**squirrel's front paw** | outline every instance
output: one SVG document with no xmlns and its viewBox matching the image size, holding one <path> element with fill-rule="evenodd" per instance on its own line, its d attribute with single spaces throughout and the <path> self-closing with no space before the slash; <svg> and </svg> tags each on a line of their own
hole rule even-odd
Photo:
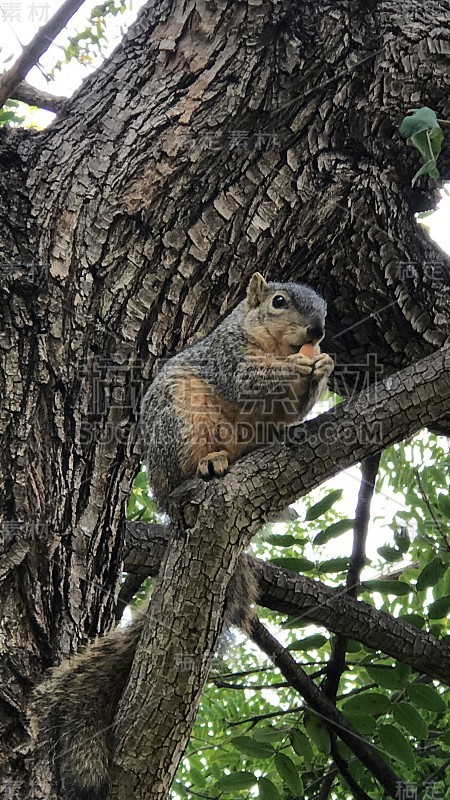
<svg viewBox="0 0 450 800">
<path fill-rule="evenodd" d="M 223 451 L 212 452 L 200 459 L 197 468 L 197 474 L 203 478 L 220 477 L 226 473 L 229 465 L 228 456 L 227 452 L 222 450 Z"/>
<path fill-rule="evenodd" d="M 294 353 L 286 358 L 286 361 L 290 364 L 294 364 L 300 374 L 306 376 L 310 376 L 313 370 L 314 363 L 313 359 L 309 358 L 309 357 L 299 353 Z"/>
<path fill-rule="evenodd" d="M 334 363 L 332 358 L 328 354 L 324 353 L 321 353 L 316 356 L 314 360 L 313 379 L 317 381 L 327 377 L 333 372 L 334 368 Z"/>
</svg>

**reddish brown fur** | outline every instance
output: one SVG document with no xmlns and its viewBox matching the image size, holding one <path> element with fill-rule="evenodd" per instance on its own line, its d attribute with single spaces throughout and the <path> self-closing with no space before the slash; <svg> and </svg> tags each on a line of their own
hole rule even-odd
<svg viewBox="0 0 450 800">
<path fill-rule="evenodd" d="M 274 423 L 292 424 L 298 420 L 299 412 L 298 400 L 306 390 L 305 379 L 301 375 L 291 376 L 289 383 L 283 383 L 283 393 L 272 396 L 268 395 L 263 401 L 252 400 L 238 404 L 225 400 L 213 390 L 206 381 L 198 377 L 194 377 L 186 371 L 185 375 L 179 374 L 176 381 L 169 385 L 175 410 L 179 419 L 189 432 L 189 440 L 183 453 L 184 459 L 182 467 L 186 475 L 194 475 L 203 459 L 214 456 L 223 450 L 227 454 L 229 465 L 253 448 L 266 442 L 273 441 Z M 270 353 L 263 349 L 254 346 L 248 348 L 247 357 L 249 361 L 254 360 L 260 365 L 271 366 L 275 364 L 282 366 L 285 362 L 284 353 Z M 279 350 L 285 349 L 281 343 Z"/>
</svg>

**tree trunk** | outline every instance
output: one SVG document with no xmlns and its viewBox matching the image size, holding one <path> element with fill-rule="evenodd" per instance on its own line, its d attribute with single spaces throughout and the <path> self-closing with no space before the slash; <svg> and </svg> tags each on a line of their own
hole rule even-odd
<svg viewBox="0 0 450 800">
<path fill-rule="evenodd" d="M 24 714 L 32 686 L 49 665 L 76 650 L 83 638 L 106 630 L 115 616 L 126 500 L 139 462 L 136 425 L 139 397 L 159 358 L 168 356 L 206 331 L 241 298 L 246 279 L 256 268 L 271 279 L 305 281 L 324 294 L 330 307 L 324 348 L 337 359 L 336 388 L 345 396 L 429 354 L 448 339 L 450 271 L 448 259 L 417 226 L 412 212 L 430 207 L 436 198 L 435 183 L 422 179 L 414 190 L 410 182 L 419 165 L 416 152 L 399 137 L 398 126 L 407 109 L 427 104 L 442 118 L 449 119 L 448 2 L 315 2 L 276 4 L 266 0 L 239 3 L 163 0 L 146 5 L 114 54 L 79 89 L 57 120 L 45 132 L 1 131 L 0 244 L 2 270 L 0 364 L 2 451 L 1 662 L 1 775 L 15 797 L 27 797 L 31 768 L 31 742 Z M 441 176 L 449 178 L 449 141 L 440 156 Z M 441 417 L 440 429 L 449 430 L 448 419 Z M 47 776 L 38 776 L 44 792 Z"/>
</svg>

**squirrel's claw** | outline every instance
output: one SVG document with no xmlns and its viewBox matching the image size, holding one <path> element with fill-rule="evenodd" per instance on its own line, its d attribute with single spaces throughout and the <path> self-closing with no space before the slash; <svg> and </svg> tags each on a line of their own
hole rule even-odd
<svg viewBox="0 0 450 800">
<path fill-rule="evenodd" d="M 307 376 L 311 375 L 313 370 L 314 362 L 311 358 L 300 353 L 296 353 L 287 357 L 286 361 L 295 365 L 301 375 Z"/>
<path fill-rule="evenodd" d="M 313 379 L 315 380 L 319 380 L 330 375 L 334 369 L 334 364 L 333 360 L 329 355 L 325 353 L 321 353 L 316 357 L 314 362 Z"/>
</svg>

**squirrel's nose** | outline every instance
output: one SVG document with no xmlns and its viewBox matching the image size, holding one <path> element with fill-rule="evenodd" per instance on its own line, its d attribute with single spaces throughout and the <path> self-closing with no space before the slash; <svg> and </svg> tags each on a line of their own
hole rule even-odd
<svg viewBox="0 0 450 800">
<path fill-rule="evenodd" d="M 312 343 L 316 343 L 322 339 L 324 335 L 324 330 L 322 325 L 316 323 L 307 327 L 307 335 Z"/>
</svg>

